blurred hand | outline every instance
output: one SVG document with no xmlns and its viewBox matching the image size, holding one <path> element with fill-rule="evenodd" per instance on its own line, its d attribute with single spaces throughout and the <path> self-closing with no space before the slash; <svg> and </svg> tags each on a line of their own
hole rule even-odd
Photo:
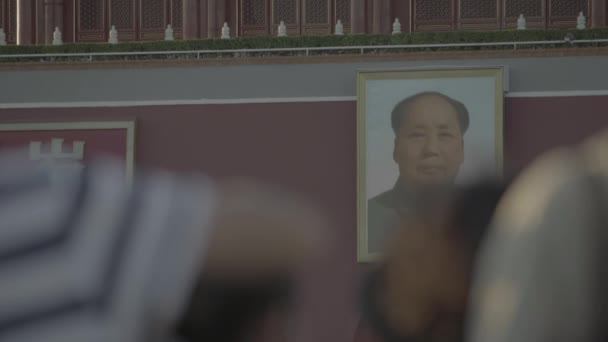
<svg viewBox="0 0 608 342">
<path fill-rule="evenodd" d="M 200 341 L 235 342 L 256 341 L 260 338 L 267 342 L 288 341 L 288 326 L 297 273 L 305 263 L 315 257 L 321 256 L 326 249 L 325 231 L 327 224 L 325 217 L 310 203 L 293 194 L 284 192 L 265 185 L 247 181 L 238 180 L 218 183 L 218 199 L 201 273 L 184 315 L 177 326 L 178 336 L 187 341 L 195 342 Z"/>
<path fill-rule="evenodd" d="M 418 336 L 432 331 L 432 335 L 427 337 L 448 340 L 459 333 L 458 318 L 464 309 L 468 292 L 469 257 L 461 243 L 450 231 L 447 220 L 438 219 L 434 222 L 429 221 L 421 222 L 409 221 L 405 225 L 394 241 L 386 263 L 383 282 L 385 287 L 378 291 L 380 306 L 386 314 L 388 322 L 396 332 L 404 336 Z"/>
<path fill-rule="evenodd" d="M 266 185 L 242 180 L 232 180 L 219 183 L 219 201 L 214 220 L 214 225 L 205 259 L 203 271 L 206 275 L 233 278 L 265 277 L 291 272 L 308 260 L 323 253 L 327 245 L 325 232 L 329 225 L 321 211 L 308 202 L 291 193 L 284 192 Z"/>
<path fill-rule="evenodd" d="M 402 227 L 391 241 L 386 255 L 378 271 L 370 275 L 364 303 L 369 314 L 370 324 L 377 334 L 388 340 L 396 338 L 420 340 L 433 342 L 462 341 L 463 337 L 471 279 L 477 253 L 496 208 L 506 188 L 506 183 L 489 178 L 481 180 L 448 194 L 432 193 L 402 220 Z"/>
</svg>

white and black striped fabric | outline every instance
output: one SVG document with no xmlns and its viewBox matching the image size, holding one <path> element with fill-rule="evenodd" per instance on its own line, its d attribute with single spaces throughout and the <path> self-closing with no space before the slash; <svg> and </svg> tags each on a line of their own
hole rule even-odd
<svg viewBox="0 0 608 342">
<path fill-rule="evenodd" d="M 0 341 L 23 342 L 73 342 L 165 341 L 172 324 L 179 316 L 195 282 L 201 263 L 215 198 L 213 184 L 205 178 L 188 181 L 162 173 L 137 174 L 129 187 L 124 181 L 124 165 L 112 160 L 100 160 L 89 164 L 82 173 L 67 175 L 59 181 L 51 181 L 49 170 L 13 156 L 1 156 L 0 161 L 0 303 Z"/>
</svg>

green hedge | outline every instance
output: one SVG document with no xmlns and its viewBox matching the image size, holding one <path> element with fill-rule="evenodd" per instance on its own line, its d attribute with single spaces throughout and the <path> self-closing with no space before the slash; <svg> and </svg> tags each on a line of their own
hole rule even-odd
<svg viewBox="0 0 608 342">
<path fill-rule="evenodd" d="M 60 46 L 16 46 L 12 45 L 0 47 L 0 54 L 80 53 L 99 52 L 175 51 L 194 50 L 219 50 L 261 48 L 327 47 L 332 46 L 362 46 L 412 44 L 454 43 L 482 42 L 521 41 L 563 40 L 567 33 L 572 33 L 576 39 L 591 39 L 608 38 L 608 28 L 601 29 L 571 30 L 522 30 L 484 31 L 426 32 L 406 33 L 395 35 L 362 35 L 358 34 L 339 36 L 334 35 L 318 36 L 300 36 L 280 37 L 262 36 L 235 38 L 228 40 L 217 39 L 137 42 L 126 42 L 115 45 L 104 43 L 83 43 L 67 44 Z M 464 48 L 448 48 L 452 50 L 461 50 Z M 482 49 L 470 47 L 466 49 Z"/>
</svg>

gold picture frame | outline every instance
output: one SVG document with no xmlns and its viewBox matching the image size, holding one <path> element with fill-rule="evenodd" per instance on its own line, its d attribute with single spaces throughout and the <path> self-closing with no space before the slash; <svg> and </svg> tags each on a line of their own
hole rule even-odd
<svg viewBox="0 0 608 342">
<path fill-rule="evenodd" d="M 465 92 L 467 87 L 453 85 L 458 83 L 483 84 L 486 86 L 476 88 L 471 86 L 471 99 L 478 93 L 491 94 L 493 104 L 487 99 L 480 100 L 486 108 L 492 108 L 494 112 L 492 117 L 483 117 L 483 121 L 487 126 L 489 121 L 493 122 L 492 133 L 487 131 L 490 127 L 473 127 L 473 122 L 475 118 L 471 117 L 471 130 L 475 128 L 482 133 L 477 133 L 480 137 L 493 134 L 494 145 L 493 149 L 495 168 L 498 178 L 502 177 L 503 169 L 503 132 L 504 110 L 504 94 L 506 74 L 506 69 L 501 66 L 491 66 L 487 67 L 453 67 L 358 71 L 357 76 L 357 262 L 375 262 L 384 254 L 376 248 L 370 248 L 370 230 L 368 226 L 368 173 L 368 148 L 371 140 L 368 136 L 368 127 L 369 111 L 378 117 L 375 110 L 369 110 L 372 102 L 386 106 L 378 98 L 394 91 L 394 95 L 387 95 L 386 107 L 389 108 L 390 96 L 403 98 L 413 95 L 418 92 L 431 91 L 446 92 L 443 90 Z M 382 108 L 382 115 L 390 116 L 390 110 L 386 113 L 386 108 Z M 490 141 L 479 141 L 478 144 L 488 144 Z M 474 103 L 475 106 L 481 107 L 481 104 Z M 470 104 L 462 101 L 466 105 Z M 403 94 L 399 95 L 402 90 Z"/>
<path fill-rule="evenodd" d="M 127 184 L 132 184 L 134 175 L 135 159 L 135 120 L 126 120 L 122 121 L 61 121 L 39 122 L 16 122 L 0 123 L 0 135 L 3 132 L 23 132 L 27 135 L 27 132 L 39 132 L 44 131 L 55 132 L 59 135 L 61 131 L 68 132 L 94 130 L 92 131 L 105 130 L 125 130 L 125 140 L 124 152 L 125 178 Z"/>
</svg>

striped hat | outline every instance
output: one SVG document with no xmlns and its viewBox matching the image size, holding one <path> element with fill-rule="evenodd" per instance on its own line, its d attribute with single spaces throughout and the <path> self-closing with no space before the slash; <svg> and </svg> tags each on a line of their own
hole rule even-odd
<svg viewBox="0 0 608 342">
<path fill-rule="evenodd" d="M 135 175 L 133 185 L 124 181 L 124 165 L 114 160 L 98 160 L 88 164 L 82 171 L 75 171 L 57 180 L 46 167 L 35 165 L 11 154 L 0 157 L 0 293 L 0 341 L 24 342 L 143 341 L 167 341 L 173 325 L 183 310 L 200 268 L 209 219 L 215 203 L 214 186 L 210 181 L 201 177 L 187 181 L 182 178 L 178 181 L 168 174 L 158 172 Z"/>
</svg>

